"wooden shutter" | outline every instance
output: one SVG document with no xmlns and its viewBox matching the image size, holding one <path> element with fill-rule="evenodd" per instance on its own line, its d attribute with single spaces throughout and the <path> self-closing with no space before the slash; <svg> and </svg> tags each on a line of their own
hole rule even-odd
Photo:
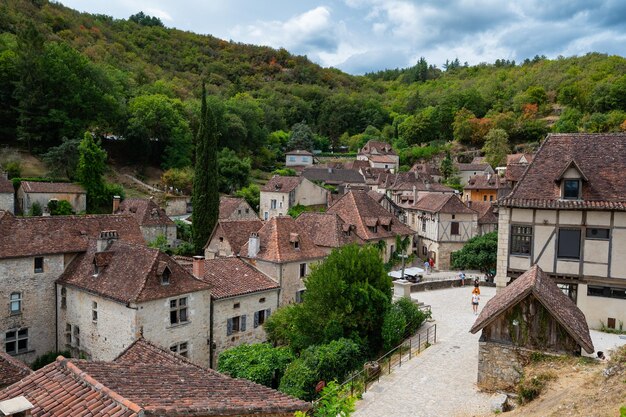
<svg viewBox="0 0 626 417">
<path fill-rule="evenodd" d="M 259 313 L 258 311 L 254 313 L 254 328 L 257 328 L 259 324 L 258 321 L 259 323 Z"/>
<path fill-rule="evenodd" d="M 246 315 L 242 315 L 240 318 L 240 331 L 242 332 L 246 330 Z"/>
<path fill-rule="evenodd" d="M 227 336 L 231 335 L 233 332 L 233 327 L 232 318 L 228 318 L 230 319 L 227 319 Z"/>
</svg>

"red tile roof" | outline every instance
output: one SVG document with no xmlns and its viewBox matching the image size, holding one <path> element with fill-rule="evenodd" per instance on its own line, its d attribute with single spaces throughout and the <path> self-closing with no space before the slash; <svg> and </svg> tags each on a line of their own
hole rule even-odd
<svg viewBox="0 0 626 417">
<path fill-rule="evenodd" d="M 529 164 L 533 161 L 534 155 L 529 153 L 518 153 L 516 154 L 508 154 L 507 157 L 507 165 L 512 164 Z M 526 162 L 521 161 L 522 157 L 526 158 Z"/>
<path fill-rule="evenodd" d="M 622 175 L 626 167 L 626 133 L 615 133 L 611 134 L 549 134 L 540 147 L 531 163 L 511 193 L 500 204 L 509 207 L 524 207 L 562 209 L 577 209 L 626 210 L 626 176 Z M 582 200 L 561 200 L 558 179 L 564 169 L 573 163 L 580 168 L 588 180 L 582 182 Z"/>
<path fill-rule="evenodd" d="M 274 192 L 287 193 L 293 191 L 302 181 L 303 177 L 297 177 L 283 176 L 275 175 L 262 187 L 261 191 L 268 192 Z"/>
<path fill-rule="evenodd" d="M 219 219 L 228 219 L 238 207 L 242 204 L 247 205 L 246 200 L 242 198 L 224 196 L 220 198 Z"/>
<path fill-rule="evenodd" d="M 16 217 L 6 212 L 0 219 L 0 259 L 66 253 L 78 253 L 87 251 L 89 238 L 97 238 L 102 230 L 116 230 L 121 240 L 139 244 L 146 244 L 138 224 L 133 217 L 124 215 L 94 215 L 72 216 L 26 217 Z"/>
<path fill-rule="evenodd" d="M 516 182 L 520 180 L 523 175 L 529 164 L 510 163 L 512 164 L 507 164 L 505 175 L 505 180 Z"/>
<path fill-rule="evenodd" d="M 343 196 L 329 208 L 328 213 L 333 214 L 337 214 L 345 224 L 354 226 L 357 236 L 365 241 L 377 240 L 382 238 L 393 237 L 397 235 L 405 236 L 414 234 L 416 233 L 403 224 L 394 216 L 385 209 L 365 192 L 361 191 L 350 191 Z M 385 230 L 383 226 L 389 225 L 389 230 Z M 371 230 L 375 227 L 376 231 Z"/>
<path fill-rule="evenodd" d="M 0 351 L 0 389 L 10 385 L 31 374 L 32 370 L 27 365 L 3 351 Z"/>
<path fill-rule="evenodd" d="M 467 206 L 478 213 L 478 224 L 489 224 L 498 223 L 498 219 L 494 211 L 494 207 L 491 202 L 477 201 L 470 201 Z"/>
<path fill-rule="evenodd" d="M 497 190 L 501 187 L 505 185 L 505 181 L 497 175 L 474 175 L 476 176 L 471 176 L 467 184 L 464 188 L 466 190 Z"/>
<path fill-rule="evenodd" d="M 259 219 L 253 219 L 251 220 L 219 220 L 215 227 L 204 248 L 206 248 L 214 237 L 223 237 L 229 244 L 234 255 L 239 255 L 241 248 L 248 240 L 251 233 L 260 231 L 264 223 Z"/>
<path fill-rule="evenodd" d="M 333 213 L 321 213 L 307 212 L 299 215 L 296 222 L 305 233 L 312 237 L 314 243 L 318 246 L 330 248 L 337 248 L 352 243 L 362 243 L 362 240 L 357 237 L 353 230 L 349 229 L 350 225 L 346 225 L 338 215 Z"/>
<path fill-rule="evenodd" d="M 370 140 L 359 150 L 358 154 L 374 154 L 376 153 L 384 155 L 397 155 L 390 144 L 385 142 Z"/>
<path fill-rule="evenodd" d="M 468 214 L 476 214 L 476 212 L 465 205 L 456 194 L 450 194 L 428 193 L 419 198 L 417 202 L 411 207 L 412 209 L 425 211 L 435 213 Z"/>
<path fill-rule="evenodd" d="M 561 291 L 556 284 L 542 269 L 535 265 L 507 286 L 499 291 L 484 307 L 470 331 L 472 334 L 481 330 L 510 308 L 514 306 L 531 294 L 539 300 L 542 304 L 568 333 L 575 339 L 577 343 L 589 353 L 593 353 L 594 349 L 585 316 L 572 300 Z"/>
<path fill-rule="evenodd" d="M 115 214 L 125 214 L 133 216 L 136 219 L 140 226 L 175 226 L 175 224 L 167 215 L 163 209 L 156 204 L 153 200 L 149 199 L 129 198 L 121 202 L 119 208 Z"/>
<path fill-rule="evenodd" d="M 387 163 L 392 164 L 390 163 L 395 163 L 396 161 L 388 155 L 369 155 L 369 160 L 376 163 Z"/>
<path fill-rule="evenodd" d="M 80 185 L 71 183 L 49 182 L 22 181 L 20 186 L 24 192 L 29 193 L 69 193 L 86 194 L 85 189 Z"/>
<path fill-rule="evenodd" d="M 5 178 L 3 174 L 0 171 L 0 193 L 9 193 L 13 194 L 14 192 L 13 182 Z"/>
<path fill-rule="evenodd" d="M 310 259 L 318 259 L 326 256 L 324 251 L 316 246 L 310 236 L 303 230 L 298 225 L 294 219 L 289 216 L 276 216 L 265 222 L 265 223 L 258 233 L 260 240 L 260 250 L 256 257 L 257 259 L 279 263 L 300 261 Z M 243 257 L 248 257 L 248 241 L 241 247 L 240 254 Z M 297 249 L 292 241 L 294 236 L 297 236 L 298 244 Z"/>
<path fill-rule="evenodd" d="M 141 364 L 148 365 L 152 364 L 161 365 L 187 366 L 205 369 L 200 366 L 195 364 L 186 358 L 182 356 L 160 347 L 147 340 L 142 337 L 134 342 L 115 358 L 114 362 L 122 364 Z M 225 376 L 209 369 L 206 371 L 225 377 Z"/>
<path fill-rule="evenodd" d="M 199 280 L 170 257 L 156 249 L 152 249 L 144 246 L 131 244 L 115 240 L 105 252 L 96 253 L 96 241 L 92 240 L 88 251 L 74 259 L 57 282 L 62 285 L 70 285 L 123 303 L 134 302 L 141 302 L 169 297 L 182 294 L 205 290 L 210 288 L 207 284 Z M 166 266 L 170 271 L 169 285 L 161 285 L 161 274 Z M 94 276 L 94 262 L 100 264 L 98 275 Z"/>
<path fill-rule="evenodd" d="M 204 260 L 204 274 L 200 279 L 211 286 L 211 294 L 213 298 L 220 299 L 270 290 L 277 290 L 281 287 L 273 280 L 255 268 L 239 258 L 231 257 Z"/>
</svg>

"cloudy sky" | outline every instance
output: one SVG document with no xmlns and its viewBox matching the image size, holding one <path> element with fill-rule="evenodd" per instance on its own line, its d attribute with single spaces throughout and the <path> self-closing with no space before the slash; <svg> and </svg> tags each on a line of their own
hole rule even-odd
<svg viewBox="0 0 626 417">
<path fill-rule="evenodd" d="M 356 74 L 388 68 L 412 66 L 423 55 L 429 63 L 440 66 L 449 58 L 472 64 L 494 61 L 498 58 L 520 60 L 542 54 L 550 57 L 578 55 L 593 51 L 626 56 L 626 1 L 621 0 L 368 0 L 68 0 L 60 0 L 67 6 L 82 11 L 107 14 L 119 18 L 125 18 L 139 11 L 161 18 L 165 25 L 234 41 L 287 48 L 290 52 L 304 55 L 324 66 L 331 66 Z"/>
</svg>

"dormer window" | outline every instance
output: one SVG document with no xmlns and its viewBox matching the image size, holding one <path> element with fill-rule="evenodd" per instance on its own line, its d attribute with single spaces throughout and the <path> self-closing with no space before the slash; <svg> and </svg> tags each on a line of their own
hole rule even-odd
<svg viewBox="0 0 626 417">
<path fill-rule="evenodd" d="M 164 285 L 168 285 L 170 284 L 170 280 L 171 272 L 168 266 L 163 271 L 162 275 L 161 276 L 161 284 Z"/>
<path fill-rule="evenodd" d="M 580 199 L 581 180 L 577 179 L 565 179 L 563 182 L 563 194 L 562 192 L 563 199 L 571 199 L 575 200 Z"/>
<path fill-rule="evenodd" d="M 299 240 L 298 242 L 297 240 L 293 242 L 294 249 L 299 249 Z"/>
<path fill-rule="evenodd" d="M 96 277 L 98 276 L 100 269 L 95 260 L 94 259 L 93 266 L 94 267 L 93 269 L 94 271 L 93 276 Z"/>
</svg>

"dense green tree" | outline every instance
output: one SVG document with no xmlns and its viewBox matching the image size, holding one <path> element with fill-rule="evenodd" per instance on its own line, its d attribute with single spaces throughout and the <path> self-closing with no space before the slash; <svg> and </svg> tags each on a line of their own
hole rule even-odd
<svg viewBox="0 0 626 417">
<path fill-rule="evenodd" d="M 228 148 L 223 148 L 218 154 L 217 158 L 218 160 L 219 188 L 220 192 L 229 194 L 248 185 L 251 168 L 251 162 L 249 158 L 244 158 L 238 157 L 234 151 Z"/>
<path fill-rule="evenodd" d="M 130 15 L 129 20 L 143 26 L 153 26 L 164 27 L 163 23 L 158 17 L 154 17 L 147 15 L 141 11 L 131 16 Z"/>
<path fill-rule="evenodd" d="M 107 189 L 104 177 L 106 170 L 107 153 L 101 147 L 99 143 L 94 140 L 94 136 L 90 132 L 86 132 L 83 139 L 78 146 L 79 158 L 76 176 L 87 192 L 87 209 L 91 212 L 109 203 L 107 199 Z"/>
<path fill-rule="evenodd" d="M 493 168 L 500 166 L 506 163 L 506 157 L 511 151 L 508 141 L 508 136 L 505 130 L 499 129 L 491 129 L 485 137 L 485 143 L 482 149 L 483 153 L 485 154 L 486 160 Z"/>
<path fill-rule="evenodd" d="M 497 241 L 498 239 L 497 232 L 492 232 L 481 236 L 477 236 L 468 240 L 462 249 L 452 254 L 452 266 L 456 269 L 476 269 L 485 272 L 490 272 L 495 270 L 497 257 Z"/>
<path fill-rule="evenodd" d="M 295 358 L 290 349 L 286 347 L 273 347 L 267 343 L 249 345 L 245 344 L 226 350 L 219 355 L 218 366 L 217 368 L 220 372 L 225 373 L 234 378 L 244 378 L 265 386 L 276 389 L 287 367 Z"/>
<path fill-rule="evenodd" d="M 193 235 L 193 242 L 197 253 L 201 252 L 209 237 L 217 221 L 219 214 L 218 172 L 217 151 L 220 122 L 223 112 L 222 103 L 215 99 L 207 100 L 205 88 L 203 84 L 201 111 L 201 120 L 196 141 L 196 160 L 192 199 L 194 208 Z"/>
<path fill-rule="evenodd" d="M 260 203 L 260 188 L 255 184 L 250 184 L 249 186 L 241 188 L 241 189 L 235 192 L 235 196 L 242 198 L 244 198 L 253 209 L 258 211 Z"/>
<path fill-rule="evenodd" d="M 383 350 L 388 351 L 392 349 L 402 342 L 407 324 L 406 319 L 401 308 L 396 304 L 392 304 L 385 314 L 383 324 L 381 329 L 383 342 Z"/>
<path fill-rule="evenodd" d="M 79 156 L 78 149 L 81 141 L 78 139 L 69 139 L 64 137 L 61 144 L 55 147 L 49 148 L 48 152 L 43 155 L 43 159 L 47 166 L 53 176 L 64 176 L 71 180 L 75 180 Z"/>
<path fill-rule="evenodd" d="M 287 150 L 301 150 L 312 151 L 314 142 L 314 135 L 310 127 L 304 122 L 297 123 L 293 126 L 289 135 L 289 139 L 287 145 Z"/>
<path fill-rule="evenodd" d="M 470 121 L 475 118 L 474 113 L 464 108 L 463 108 L 457 112 L 454 118 L 453 126 L 453 130 L 454 138 L 458 142 L 467 144 L 472 142 L 473 130 L 472 125 Z"/>
<path fill-rule="evenodd" d="M 441 161 L 439 169 L 444 181 L 447 181 L 454 173 L 454 166 L 449 150 L 446 154 L 445 158 Z"/>
</svg>

